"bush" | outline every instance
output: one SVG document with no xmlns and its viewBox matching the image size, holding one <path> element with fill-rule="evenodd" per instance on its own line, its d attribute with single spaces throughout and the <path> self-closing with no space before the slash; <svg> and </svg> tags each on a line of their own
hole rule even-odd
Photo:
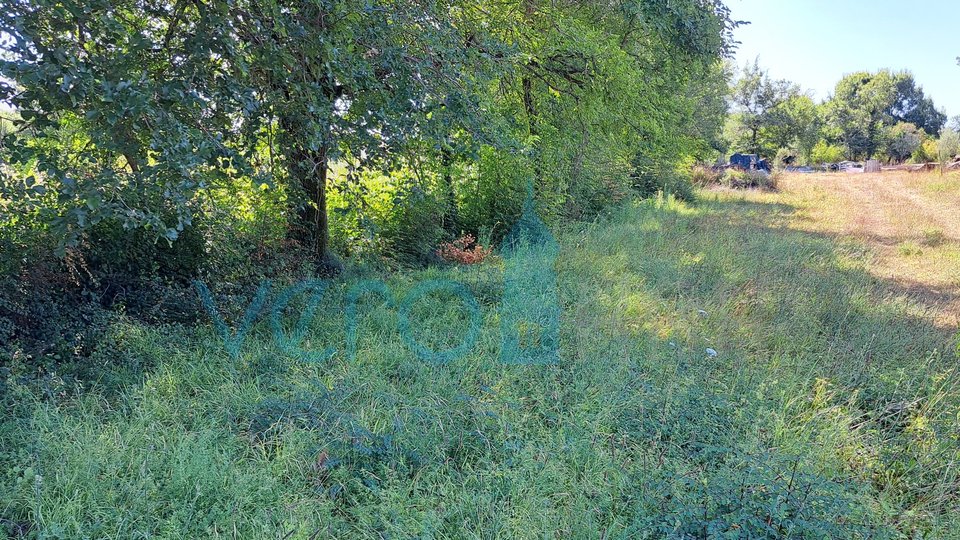
<svg viewBox="0 0 960 540">
<path fill-rule="evenodd" d="M 451 242 L 441 244 L 436 251 L 437 256 L 447 262 L 457 264 L 466 265 L 481 264 L 492 252 L 492 248 L 482 246 L 471 234 L 467 234 Z"/>
<path fill-rule="evenodd" d="M 844 150 L 841 146 L 829 144 L 824 140 L 820 140 L 814 147 L 811 153 L 811 162 L 819 165 L 839 162 L 843 160 L 845 156 Z"/>
<path fill-rule="evenodd" d="M 459 201 L 459 225 L 463 230 L 478 233 L 482 231 L 488 231 L 494 242 L 499 242 L 508 232 L 513 223 L 519 218 L 527 192 L 527 183 L 535 174 L 529 162 L 523 156 L 497 151 L 491 148 L 483 148 L 477 169 L 469 174 L 464 175 L 462 190 L 471 194 Z M 537 212 L 540 217 L 549 222 L 554 216 L 555 209 L 545 205 L 538 199 Z"/>
<path fill-rule="evenodd" d="M 742 189 L 751 188 L 767 190 L 776 190 L 779 177 L 779 173 L 768 173 L 765 171 L 744 170 L 733 168 L 726 170 L 720 183 L 726 187 L 737 189 Z"/>
<path fill-rule="evenodd" d="M 693 185 L 691 177 L 682 174 L 674 170 L 667 169 L 647 172 L 639 172 L 634 175 L 633 186 L 640 196 L 644 198 L 650 198 L 655 197 L 659 194 L 672 195 L 676 198 L 683 201 L 690 201 L 694 199 Z"/>
<path fill-rule="evenodd" d="M 703 165 L 698 165 L 692 169 L 690 178 L 693 185 L 697 187 L 708 187 L 708 186 L 720 184 L 723 177 L 723 172 Z"/>
<path fill-rule="evenodd" d="M 940 138 L 937 142 L 937 162 L 943 162 L 952 160 L 960 151 L 960 135 L 958 132 L 948 128 L 945 128 L 941 131 Z"/>
<path fill-rule="evenodd" d="M 921 164 L 936 162 L 939 162 L 939 155 L 938 140 L 931 138 L 927 138 L 912 154 L 910 158 L 910 162 Z"/>
<path fill-rule="evenodd" d="M 437 260 L 436 249 L 439 243 L 445 238 L 446 234 L 438 217 L 444 213 L 445 206 L 435 195 L 427 192 L 416 185 L 408 189 L 398 193 L 390 210 L 379 232 L 385 244 L 386 252 L 401 263 L 414 266 L 420 266 Z"/>
</svg>

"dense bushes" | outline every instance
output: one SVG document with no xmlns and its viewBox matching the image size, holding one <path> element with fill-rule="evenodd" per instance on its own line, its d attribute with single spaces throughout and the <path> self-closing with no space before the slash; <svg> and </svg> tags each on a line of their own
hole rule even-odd
<svg viewBox="0 0 960 540">
<path fill-rule="evenodd" d="M 539 211 L 548 220 L 589 217 L 638 190 L 645 197 L 663 189 L 689 197 L 685 181 L 672 172 L 686 160 L 713 152 L 725 109 L 723 58 L 731 53 L 733 20 L 720 0 L 683 0 L 664 10 L 638 3 L 616 7 L 584 1 L 563 6 L 537 0 L 488 8 L 471 1 L 451 0 L 422 6 L 390 1 L 339 0 L 330 5 L 293 1 L 263 12 L 256 2 L 222 3 L 210 11 L 192 4 L 160 7 L 145 13 L 140 5 L 107 2 L 70 10 L 47 0 L 27 0 L 0 14 L 0 33 L 11 36 L 9 56 L 0 65 L 0 99 L 11 101 L 21 117 L 0 148 L 11 167 L 3 169 L 0 196 L 13 211 L 33 212 L 59 251 L 101 238 L 91 230 L 106 221 L 146 231 L 142 239 L 181 240 L 209 210 L 210 192 L 230 193 L 226 206 L 240 215 L 274 209 L 285 228 L 259 243 L 291 238 L 311 254 L 320 270 L 335 271 L 331 246 L 342 256 L 365 255 L 422 263 L 438 242 L 465 231 L 497 237 L 518 214 L 527 182 L 535 183 Z M 281 206 L 261 200 L 261 184 L 280 194 Z M 127 44 L 92 55 L 87 48 L 101 42 Z M 84 27 L 83 37 L 54 30 L 61 27 Z M 259 39 L 266 26 L 285 39 Z M 328 20 L 321 15 L 328 8 L 344 15 Z M 210 239 L 233 236 L 229 231 L 214 231 Z M 36 50 L 57 50 L 57 55 L 37 55 Z M 222 66 L 260 66 L 256 69 L 226 69 Z"/>
<path fill-rule="evenodd" d="M 755 188 L 772 190 L 776 190 L 779 173 L 769 173 L 765 171 L 747 170 L 742 170 L 731 168 L 725 171 L 720 183 L 726 187 L 735 188 Z"/>
<path fill-rule="evenodd" d="M 633 187 L 641 197 L 654 197 L 661 193 L 665 195 L 672 195 L 679 200 L 690 201 L 694 198 L 692 180 L 689 175 L 673 170 L 659 170 L 654 172 L 640 172 L 633 180 Z"/>
<path fill-rule="evenodd" d="M 761 170 L 744 170 L 736 168 L 716 169 L 703 166 L 697 166 L 692 169 L 691 176 L 692 184 L 699 187 L 720 186 L 737 189 L 752 188 L 770 190 L 776 190 L 780 172 L 769 173 Z"/>
<path fill-rule="evenodd" d="M 694 186 L 701 187 L 707 187 L 713 185 L 720 184 L 723 177 L 724 170 L 701 165 L 693 167 L 691 174 L 691 181 Z"/>
</svg>

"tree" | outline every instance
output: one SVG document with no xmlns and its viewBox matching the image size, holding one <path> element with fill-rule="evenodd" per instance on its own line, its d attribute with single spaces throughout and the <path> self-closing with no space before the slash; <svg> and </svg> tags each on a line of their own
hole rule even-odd
<svg viewBox="0 0 960 540">
<path fill-rule="evenodd" d="M 482 75 L 475 68 L 482 63 L 479 49 L 467 46 L 466 37 L 459 31 L 450 15 L 453 6 L 444 2 L 329 0 L 325 1 L 251 2 L 245 9 L 227 8 L 228 24 L 236 30 L 245 50 L 240 60 L 251 67 L 248 79 L 265 106 L 266 122 L 277 121 L 289 187 L 298 196 L 292 197 L 297 239 L 309 245 L 322 266 L 336 266 L 329 251 L 329 229 L 326 200 L 330 163 L 341 159 L 358 168 L 392 169 L 404 159 L 406 145 L 412 141 L 432 140 L 445 149 L 457 140 L 447 135 L 459 127 L 474 128 L 477 94 L 483 91 Z"/>
<path fill-rule="evenodd" d="M 61 248 L 78 244 L 79 232 L 105 219 L 117 220 L 125 227 L 148 227 L 172 242 L 191 221 L 190 193 L 223 179 L 223 170 L 250 171 L 236 144 L 239 134 L 230 126 L 246 104 L 255 101 L 251 92 L 232 83 L 232 77 L 223 77 L 229 69 L 216 57 L 224 51 L 216 41 L 189 37 L 219 32 L 209 18 L 193 17 L 185 21 L 189 8 L 160 5 L 148 13 L 131 4 L 25 1 L 9 2 L 0 14 L 0 35 L 8 36 L 5 59 L 0 63 L 0 99 L 19 109 L 21 130 L 32 137 L 6 136 L 4 142 L 13 163 L 24 166 L 23 174 L 3 176 L 3 193 L 26 211 L 37 209 L 61 239 Z M 42 204 L 47 193 L 56 193 L 60 205 Z"/>
<path fill-rule="evenodd" d="M 882 71 L 875 75 L 865 72 L 854 73 L 845 77 L 838 83 L 833 97 L 828 104 L 830 122 L 838 130 L 850 158 L 864 157 L 869 160 L 880 146 L 880 135 L 884 126 L 890 123 L 889 109 L 894 97 L 894 83 L 888 72 Z"/>
<path fill-rule="evenodd" d="M 834 94 L 827 105 L 829 122 L 837 131 L 851 158 L 871 158 L 881 146 L 885 128 L 901 123 L 911 123 L 930 134 L 937 134 L 946 120 L 946 116 L 937 110 L 932 102 L 915 83 L 912 75 L 907 72 L 893 74 L 886 69 L 876 73 L 860 72 L 847 75 L 838 83 Z"/>
<path fill-rule="evenodd" d="M 885 128 L 883 137 L 884 145 L 884 149 L 889 157 L 896 163 L 902 163 L 911 157 L 916 150 L 920 148 L 923 141 L 921 129 L 920 131 L 917 126 L 909 123 L 901 122 L 895 125 Z"/>
<path fill-rule="evenodd" d="M 960 153 L 960 133 L 954 129 L 944 128 L 941 132 L 937 147 L 938 153 L 938 160 L 940 164 L 941 175 L 947 163 Z"/>
<path fill-rule="evenodd" d="M 808 161 L 813 148 L 820 139 L 822 127 L 820 108 L 809 95 L 799 93 L 792 95 L 772 110 L 770 114 L 771 121 L 762 134 L 762 138 L 769 142 L 770 146 L 777 149 L 787 148 L 794 149 L 804 160 Z"/>
<path fill-rule="evenodd" d="M 619 186 L 642 172 L 674 169 L 688 156 L 706 154 L 715 138 L 726 107 L 716 94 L 727 81 L 718 61 L 730 53 L 735 22 L 720 0 L 627 0 L 618 2 L 519 0 L 491 3 L 463 0 L 228 0 L 149 2 L 126 0 L 13 0 L 0 11 L 0 34 L 7 42 L 0 66 L 0 100 L 12 103 L 22 117 L 21 131 L 4 136 L 4 150 L 18 170 L 3 177 L 0 195 L 27 212 L 42 212 L 64 248 L 80 244 L 91 225 L 105 221 L 128 228 L 144 227 L 172 243 L 206 203 L 201 194 L 212 187 L 228 191 L 243 182 L 276 186 L 287 203 L 288 233 L 311 251 L 322 271 L 339 266 L 331 254 L 327 196 L 332 180 L 341 188 L 359 183 L 360 172 L 429 171 L 438 175 L 448 208 L 466 199 L 457 189 L 456 170 L 477 175 L 482 188 L 469 193 L 485 217 L 472 223 L 473 230 L 512 218 L 512 195 L 532 177 L 548 211 L 620 197 Z M 331 163 L 346 171 L 345 178 L 330 179 Z"/>
<path fill-rule="evenodd" d="M 737 143 L 755 154 L 763 154 L 767 151 L 775 151 L 777 148 L 765 147 L 762 135 L 765 129 L 779 129 L 779 133 L 775 134 L 773 138 L 782 137 L 791 129 L 786 125 L 791 121 L 788 113 L 781 106 L 791 99 L 801 96 L 800 87 L 789 81 L 771 79 L 767 71 L 763 70 L 756 59 L 753 64 L 747 64 L 731 90 L 731 99 L 737 119 L 741 126 L 743 142 Z M 770 146 L 778 144 L 778 140 Z"/>
<path fill-rule="evenodd" d="M 192 221 L 194 193 L 230 176 L 285 184 L 290 204 L 291 232 L 315 254 L 321 267 L 336 267 L 330 254 L 326 202 L 327 176 L 331 160 L 346 160 L 356 167 L 390 168 L 401 158 L 405 144 L 410 140 L 439 139 L 476 117 L 477 92 L 484 91 L 482 68 L 487 62 L 466 40 L 453 21 L 454 6 L 445 2 L 341 0 L 195 3 L 183 1 L 144 6 L 129 1 L 57 2 L 46 0 L 16 0 L 0 13 L 0 34 L 10 35 L 9 59 L 0 64 L 0 75 L 14 82 L 0 86 L 0 97 L 11 102 L 38 132 L 35 141 L 6 139 L 19 163 L 35 163 L 45 188 L 55 190 L 64 202 L 50 219 L 66 246 L 77 244 L 81 231 L 102 219 L 120 220 L 125 227 L 147 226 L 171 241 Z M 81 140 L 69 149 L 60 128 L 75 123 Z"/>
<path fill-rule="evenodd" d="M 935 136 L 940 132 L 947 120 L 946 114 L 938 110 L 931 99 L 925 96 L 922 87 L 918 86 L 912 74 L 908 72 L 901 72 L 893 75 L 895 86 L 895 95 L 889 112 L 894 121 L 909 123 L 925 131 L 928 135 Z"/>
</svg>

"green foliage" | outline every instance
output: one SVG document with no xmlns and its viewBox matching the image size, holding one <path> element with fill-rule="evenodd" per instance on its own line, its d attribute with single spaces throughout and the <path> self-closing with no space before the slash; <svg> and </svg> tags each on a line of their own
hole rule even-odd
<svg viewBox="0 0 960 540">
<path fill-rule="evenodd" d="M 773 80 L 756 60 L 753 64 L 747 64 L 731 89 L 731 100 L 734 105 L 735 132 L 732 136 L 734 149 L 769 157 L 780 148 L 791 144 L 816 118 L 811 112 L 812 101 L 801 94 L 799 86 L 786 80 Z"/>
<path fill-rule="evenodd" d="M 936 161 L 943 164 L 951 160 L 960 153 L 960 132 L 949 128 L 945 128 L 941 131 L 939 140 L 937 142 L 937 152 Z"/>
<path fill-rule="evenodd" d="M 893 73 L 886 69 L 875 73 L 860 72 L 847 75 L 838 83 L 832 99 L 827 104 L 829 123 L 838 133 L 846 148 L 848 157 L 869 159 L 884 146 L 884 141 L 890 139 L 887 135 L 887 129 L 902 123 L 910 123 L 929 134 L 937 134 L 946 121 L 945 115 L 937 110 L 932 102 L 915 83 L 913 76 L 909 72 Z M 898 148 L 889 156 L 894 159 L 900 159 L 903 148 Z"/>
<path fill-rule="evenodd" d="M 689 175 L 675 170 L 663 170 L 655 172 L 643 173 L 634 178 L 634 187 L 641 196 L 648 198 L 660 196 L 674 196 L 679 200 L 692 201 L 694 197 L 692 180 Z"/>
<path fill-rule="evenodd" d="M 881 133 L 889 118 L 889 108 L 893 100 L 894 92 L 892 77 L 889 72 L 882 71 L 875 75 L 864 72 L 848 75 L 838 83 L 834 96 L 828 105 L 831 124 L 839 130 L 848 154 L 852 158 L 863 157 L 870 158 L 879 149 Z"/>
<path fill-rule="evenodd" d="M 380 232 L 386 244 L 386 251 L 400 262 L 417 265 L 436 261 L 435 251 L 441 241 L 447 239 L 447 233 L 436 217 L 444 214 L 444 203 L 431 194 L 416 185 L 398 194 L 385 217 L 384 226 Z"/>
<path fill-rule="evenodd" d="M 883 136 L 884 150 L 889 158 L 897 163 L 902 163 L 916 152 L 922 148 L 923 141 L 922 134 L 915 125 L 901 122 L 884 130 Z"/>
<path fill-rule="evenodd" d="M 6 137 L 13 161 L 29 167 L 17 175 L 7 175 L 3 197 L 23 201 L 26 210 L 39 209 L 65 247 L 77 246 L 82 232 L 103 220 L 119 220 L 126 228 L 147 227 L 156 236 L 175 241 L 196 214 L 196 192 L 238 177 L 286 183 L 289 202 L 307 241 L 320 252 L 326 252 L 325 202 L 326 173 L 331 160 L 345 159 L 363 167 L 389 167 L 408 141 L 441 138 L 447 146 L 457 140 L 447 134 L 478 118 L 475 114 L 487 56 L 495 52 L 466 47 L 452 19 L 450 5 L 428 4 L 435 24 L 422 25 L 423 6 L 385 0 L 380 5 L 344 0 L 316 3 L 215 4 L 211 9 L 183 2 L 146 10 L 134 4 L 108 2 L 68 3 L 23 0 L 0 15 L 0 30 L 11 36 L 10 58 L 0 65 L 0 73 L 17 83 L 2 88 L 32 130 L 32 138 Z M 51 207 L 36 200 L 48 190 L 56 193 L 61 204 Z"/>
<path fill-rule="evenodd" d="M 914 163 L 939 163 L 939 153 L 937 140 L 933 138 L 925 137 L 922 142 L 910 156 L 910 160 Z"/>
<path fill-rule="evenodd" d="M 771 157 L 785 147 L 794 152 L 801 162 L 816 163 L 825 156 L 813 157 L 814 149 L 823 138 L 826 144 L 843 143 L 846 157 L 853 159 L 869 158 L 879 153 L 894 161 L 901 162 L 910 157 L 925 136 L 938 134 L 946 120 L 908 72 L 893 73 L 885 69 L 875 73 L 861 72 L 846 76 L 839 82 L 831 99 L 822 105 L 817 104 L 796 85 L 784 80 L 774 80 L 755 62 L 746 66 L 730 90 L 730 98 L 735 107 L 725 126 L 724 135 L 734 150 Z M 909 134 L 904 125 L 915 126 Z"/>
<path fill-rule="evenodd" d="M 810 160 L 811 163 L 820 165 L 837 163 L 843 160 L 845 156 L 845 152 L 844 148 L 838 145 L 829 144 L 826 140 L 821 139 L 816 144 L 811 151 Z"/>
<path fill-rule="evenodd" d="M 723 178 L 723 172 L 706 166 L 698 165 L 693 168 L 691 174 L 691 182 L 693 186 L 702 188 L 721 183 L 721 179 Z"/>
<path fill-rule="evenodd" d="M 788 165 L 788 160 L 793 160 L 795 165 L 797 158 L 797 152 L 785 147 L 779 149 L 772 161 L 773 170 L 779 172 L 783 171 Z"/>
<path fill-rule="evenodd" d="M 775 113 L 779 121 L 770 126 L 768 137 L 775 147 L 779 149 L 787 148 L 795 149 L 794 156 L 805 162 L 809 162 L 813 148 L 822 136 L 823 120 L 822 107 L 818 105 L 807 95 L 800 94 L 792 96 L 776 108 Z"/>
<path fill-rule="evenodd" d="M 108 0 L 89 3 L 18 0 L 0 15 L 0 32 L 10 38 L 9 53 L 0 66 L 2 96 L 19 110 L 18 131 L 4 137 L 3 151 L 15 168 L 3 171 L 1 196 L 15 213 L 31 217 L 64 250 L 92 242 L 91 230 L 103 222 L 147 231 L 144 237 L 174 242 L 211 208 L 204 199 L 212 192 L 232 193 L 249 202 L 261 184 L 279 192 L 265 208 L 282 211 L 288 236 L 320 263 L 328 263 L 330 242 L 346 255 L 386 248 L 423 254 L 427 246 L 398 246 L 411 224 L 386 223 L 412 210 L 406 197 L 403 210 L 383 209 L 378 229 L 396 237 L 370 240 L 370 175 L 395 176 L 436 176 L 423 189 L 421 216 L 443 207 L 443 232 L 495 230 L 519 210 L 519 199 L 496 200 L 507 176 L 514 187 L 533 179 L 547 218 L 591 216 L 630 195 L 633 177 L 673 170 L 683 161 L 715 154 L 726 106 L 722 94 L 727 79 L 720 60 L 731 52 L 733 19 L 720 1 L 632 2 L 616 7 L 590 2 L 556 3 L 526 0 L 489 7 L 466 1 L 418 2 L 339 0 L 308 2 L 175 3 L 153 8 Z M 326 211 L 332 202 L 341 213 L 331 220 Z M 410 241 L 428 243 L 436 234 Z"/>
<path fill-rule="evenodd" d="M 930 135 L 937 135 L 948 121 L 945 114 L 937 109 L 931 98 L 926 96 L 921 86 L 918 86 L 912 74 L 907 72 L 894 73 L 895 89 L 895 96 L 890 109 L 890 113 L 894 121 L 912 124 Z"/>
</svg>

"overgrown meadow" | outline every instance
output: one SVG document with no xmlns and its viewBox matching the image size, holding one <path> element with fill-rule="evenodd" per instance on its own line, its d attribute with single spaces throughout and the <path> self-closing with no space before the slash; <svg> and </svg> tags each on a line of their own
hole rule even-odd
<svg viewBox="0 0 960 540">
<path fill-rule="evenodd" d="M 960 307 L 956 170 L 960 135 L 910 72 L 885 70 L 848 74 L 823 104 L 792 82 L 774 79 L 755 62 L 734 73 L 739 21 L 723 0 L 201 0 L 197 1 L 9 0 L 0 11 L 0 533 L 14 539 L 345 538 L 858 539 L 959 537 L 956 307 Z M 938 168 L 943 178 L 827 173 L 861 168 L 844 160 L 878 159 L 916 171 Z M 516 223 L 536 224 L 543 249 L 520 265 L 510 254 Z"/>
<path fill-rule="evenodd" d="M 96 354 L 99 376 L 80 388 L 47 380 L 46 396 L 35 387 L 8 381 L 4 396 L 1 510 L 8 532 L 46 538 L 306 538 L 339 537 L 368 538 L 842 538 L 949 537 L 955 532 L 957 427 L 956 353 L 950 336 L 910 314 L 912 306 L 882 293 L 881 283 L 866 273 L 867 255 L 857 244 L 786 228 L 792 206 L 751 202 L 736 195 L 708 195 L 696 207 L 664 198 L 628 205 L 588 224 L 572 224 L 557 234 L 562 249 L 556 265 L 562 314 L 560 363 L 549 367 L 500 364 L 499 302 L 503 287 L 502 259 L 492 258 L 480 265 L 391 274 L 388 283 L 400 294 L 426 278 L 463 281 L 482 305 L 482 328 L 476 345 L 465 357 L 441 366 L 421 361 L 399 338 L 396 312 L 374 298 L 360 302 L 357 357 L 351 362 L 340 352 L 324 363 L 306 363 L 277 349 L 267 320 L 256 323 L 234 360 L 210 324 L 149 326 L 118 318 Z M 418 339 L 438 349 L 459 344 L 468 321 L 459 303 L 438 294 L 420 301 L 412 311 Z M 303 348 L 344 350 L 344 293 L 358 275 L 328 289 Z M 247 303 L 225 303 L 219 307 L 236 318 Z M 288 312 L 291 326 L 298 316 L 295 303 Z"/>
</svg>

